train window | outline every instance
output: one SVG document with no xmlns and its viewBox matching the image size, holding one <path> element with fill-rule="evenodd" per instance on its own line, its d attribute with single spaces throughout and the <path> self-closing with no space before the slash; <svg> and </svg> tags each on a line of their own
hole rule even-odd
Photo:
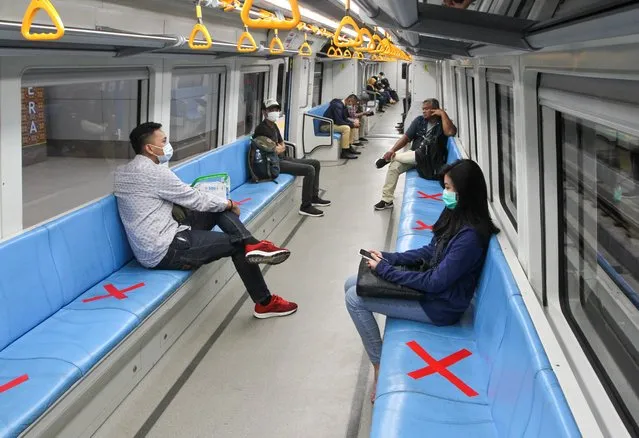
<svg viewBox="0 0 639 438">
<path fill-rule="evenodd" d="M 128 161 L 134 155 L 128 137 L 131 130 L 142 120 L 146 120 L 146 110 L 148 106 L 148 70 L 143 68 L 126 71 L 91 70 L 32 70 L 25 73 L 22 79 L 22 85 L 23 227 L 30 227 L 109 193 L 113 191 L 113 172 L 117 166 Z"/>
<path fill-rule="evenodd" d="M 516 157 L 514 130 L 514 112 L 513 87 L 500 84 L 495 84 L 496 108 L 497 142 L 499 187 L 500 201 L 513 225 L 517 230 L 517 202 Z"/>
<path fill-rule="evenodd" d="M 639 418 L 639 388 L 636 377 L 639 371 L 639 137 L 594 122 L 557 112 L 559 140 L 561 147 L 561 185 L 559 189 L 562 215 L 560 255 L 563 265 L 560 271 L 560 290 L 563 310 L 603 381 L 607 385 L 622 416 L 638 430 Z"/>
<path fill-rule="evenodd" d="M 218 146 L 218 126 L 220 102 L 220 91 L 221 73 L 207 73 L 179 69 L 174 71 L 172 80 L 171 101 L 171 119 L 170 140 L 174 150 L 174 163 L 196 154 L 205 152 Z"/>
<path fill-rule="evenodd" d="M 462 139 L 462 146 L 468 155 L 469 153 L 468 142 L 466 139 L 467 128 L 466 124 L 467 120 L 466 114 L 461 114 L 467 112 L 468 108 L 465 101 L 466 93 L 466 89 L 465 70 L 456 66 L 453 74 L 455 86 L 455 100 L 457 108 L 456 122 L 457 130 L 457 137 Z"/>
<path fill-rule="evenodd" d="M 477 130 L 477 126 L 475 101 L 475 83 L 474 78 L 472 75 L 472 70 L 468 68 L 467 83 L 467 98 L 469 117 L 469 134 L 470 142 L 469 146 L 470 152 L 470 158 L 478 162 Z"/>
<path fill-rule="evenodd" d="M 314 107 L 320 105 L 322 102 L 323 73 L 324 69 L 324 64 L 320 62 L 316 62 L 314 66 L 314 74 L 313 91 L 312 106 Z"/>
<path fill-rule="evenodd" d="M 252 133 L 257 125 L 261 122 L 261 109 L 262 103 L 265 98 L 267 72 L 256 72 L 254 73 L 243 73 L 240 83 L 239 95 L 240 101 L 238 107 L 237 138 Z"/>
</svg>

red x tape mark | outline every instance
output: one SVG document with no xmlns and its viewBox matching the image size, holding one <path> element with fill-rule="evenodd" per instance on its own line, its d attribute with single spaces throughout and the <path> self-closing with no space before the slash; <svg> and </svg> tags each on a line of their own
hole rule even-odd
<svg viewBox="0 0 639 438">
<path fill-rule="evenodd" d="M 127 293 L 139 288 L 145 286 L 145 283 L 139 283 L 132 286 L 119 291 L 114 285 L 110 284 L 103 286 L 108 293 L 107 295 L 102 295 L 89 298 L 82 301 L 86 303 L 111 297 L 113 297 L 119 300 L 128 298 Z"/>
<path fill-rule="evenodd" d="M 25 374 L 21 376 L 0 386 L 0 393 L 6 392 L 7 391 L 29 380 L 29 378 L 27 374 Z"/>
<path fill-rule="evenodd" d="M 432 374 L 438 373 L 448 380 L 469 397 L 473 397 L 479 394 L 446 368 L 461 360 L 473 354 L 466 349 L 460 350 L 438 361 L 431 356 L 415 341 L 411 341 L 406 344 L 429 365 L 425 367 L 408 373 L 408 375 L 414 379 L 419 379 Z"/>
<path fill-rule="evenodd" d="M 418 191 L 418 197 L 424 199 L 429 199 L 441 201 L 442 193 L 431 194 L 427 194 L 421 191 Z"/>
<path fill-rule="evenodd" d="M 419 227 L 414 227 L 413 230 L 432 230 L 434 226 L 426 224 L 422 221 L 421 220 L 417 220 L 416 222 L 418 226 Z"/>
<path fill-rule="evenodd" d="M 240 201 L 238 201 L 234 202 L 238 205 L 242 205 L 247 202 L 253 199 L 251 198 L 247 198 L 245 199 L 244 199 Z"/>
</svg>

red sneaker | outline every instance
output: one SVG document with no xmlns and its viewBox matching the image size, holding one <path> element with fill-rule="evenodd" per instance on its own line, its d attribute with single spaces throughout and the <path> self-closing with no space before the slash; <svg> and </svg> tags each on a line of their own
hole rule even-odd
<svg viewBox="0 0 639 438">
<path fill-rule="evenodd" d="M 252 263 L 262 263 L 274 265 L 284 262 L 290 255 L 290 251 L 287 249 L 280 248 L 276 246 L 271 242 L 267 241 L 261 241 L 256 244 L 245 245 L 247 262 Z"/>
<path fill-rule="evenodd" d="M 287 316 L 297 311 L 298 305 L 295 303 L 287 301 L 279 296 L 273 294 L 270 303 L 265 306 L 258 303 L 255 304 L 254 317 L 261 319 L 275 317 Z"/>
</svg>

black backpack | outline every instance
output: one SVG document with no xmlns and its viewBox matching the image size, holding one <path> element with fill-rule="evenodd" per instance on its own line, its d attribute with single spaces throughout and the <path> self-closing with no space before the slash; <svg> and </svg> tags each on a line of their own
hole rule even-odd
<svg viewBox="0 0 639 438">
<path fill-rule="evenodd" d="M 276 152 L 277 144 L 269 138 L 264 136 L 258 136 L 251 140 L 248 157 L 248 166 L 252 182 L 270 181 L 275 180 L 280 174 L 280 160 Z"/>
<path fill-rule="evenodd" d="M 439 180 L 441 171 L 446 166 L 448 155 L 448 138 L 443 132 L 443 128 L 440 122 L 428 132 L 423 134 L 422 138 L 415 150 L 416 168 L 419 175 L 423 178 L 429 180 Z"/>
</svg>

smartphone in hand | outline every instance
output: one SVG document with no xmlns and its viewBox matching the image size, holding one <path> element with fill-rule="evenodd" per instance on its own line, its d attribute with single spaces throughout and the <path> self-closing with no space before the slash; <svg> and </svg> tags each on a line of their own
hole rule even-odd
<svg viewBox="0 0 639 438">
<path fill-rule="evenodd" d="M 366 259 L 373 261 L 375 261 L 372 254 L 368 251 L 363 249 L 360 249 L 360 253 L 359 251 L 360 256 Z M 381 260 L 386 260 L 384 259 L 380 257 Z"/>
</svg>

